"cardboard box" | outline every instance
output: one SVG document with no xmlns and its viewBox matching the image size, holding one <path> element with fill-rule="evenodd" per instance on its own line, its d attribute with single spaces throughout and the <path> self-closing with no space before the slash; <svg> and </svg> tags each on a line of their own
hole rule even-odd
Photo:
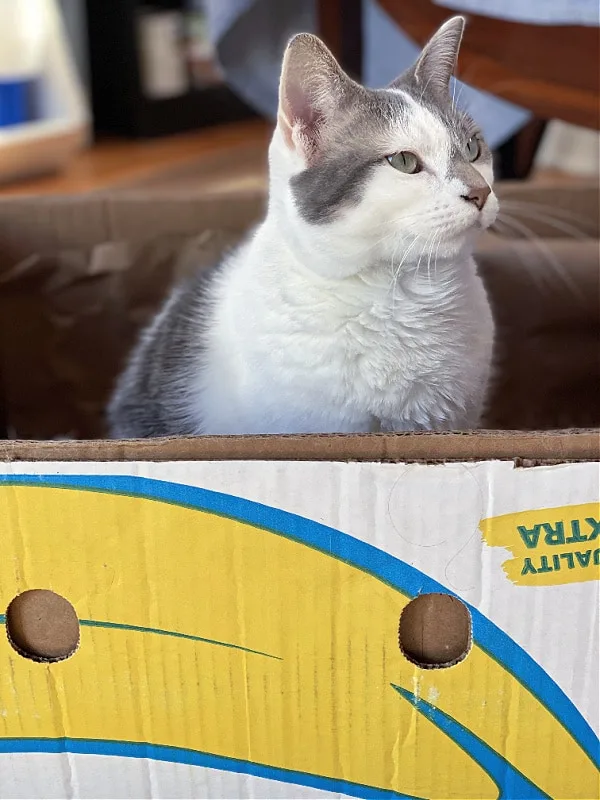
<svg viewBox="0 0 600 800">
<path fill-rule="evenodd" d="M 9 441 L 0 445 L 0 517 L 2 526 L 0 667 L 0 797 L 237 797 L 595 798 L 600 796 L 598 598 L 600 551 L 599 333 L 597 191 L 561 189 L 558 193 L 506 187 L 504 196 L 568 209 L 595 238 L 568 243 L 544 230 L 538 208 L 539 245 L 516 238 L 483 242 L 480 260 L 500 324 L 499 372 L 488 416 L 491 425 L 524 430 L 450 434 L 174 439 L 138 442 L 74 441 Z M 18 436 L 100 435 L 102 405 L 134 331 L 151 314 L 169 282 L 196 262 L 207 263 L 260 214 L 261 198 L 242 197 L 235 201 L 100 199 L 0 204 L 0 338 L 8 421 Z M 571 289 L 552 273 L 561 258 Z"/>
</svg>

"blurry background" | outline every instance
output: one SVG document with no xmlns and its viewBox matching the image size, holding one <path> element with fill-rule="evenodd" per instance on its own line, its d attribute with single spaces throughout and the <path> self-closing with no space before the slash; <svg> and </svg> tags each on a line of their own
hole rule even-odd
<svg viewBox="0 0 600 800">
<path fill-rule="evenodd" d="M 417 51 L 441 21 L 458 10 L 471 16 L 460 57 L 456 96 L 481 124 L 496 154 L 498 174 L 505 178 L 565 179 L 599 175 L 598 47 L 599 6 L 596 0 L 531 0 L 528 4 L 507 0 L 160 0 L 0 0 L 0 194 L 72 193 L 116 189 L 220 191 L 265 186 L 265 150 L 276 108 L 279 65 L 286 40 L 300 29 L 319 33 L 349 72 L 369 86 L 384 86 L 413 61 Z"/>
</svg>

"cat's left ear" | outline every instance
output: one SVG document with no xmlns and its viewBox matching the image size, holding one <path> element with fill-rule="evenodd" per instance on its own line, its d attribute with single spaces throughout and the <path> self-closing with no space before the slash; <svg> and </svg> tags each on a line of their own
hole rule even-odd
<svg viewBox="0 0 600 800">
<path fill-rule="evenodd" d="M 336 112 L 360 87 L 346 75 L 325 45 L 313 34 L 299 34 L 291 40 L 284 55 L 279 92 L 278 125 L 289 148 L 299 153 L 308 165 L 318 160 L 327 132 L 327 127 L 335 116 Z"/>
<path fill-rule="evenodd" d="M 450 81 L 455 69 L 461 42 L 465 26 L 465 18 L 461 16 L 455 16 L 446 21 L 436 32 L 425 46 L 416 62 L 407 74 L 412 77 L 423 91 L 429 90 L 439 95 L 448 94 Z M 406 74 L 398 78 L 398 83 L 407 78 Z"/>
</svg>

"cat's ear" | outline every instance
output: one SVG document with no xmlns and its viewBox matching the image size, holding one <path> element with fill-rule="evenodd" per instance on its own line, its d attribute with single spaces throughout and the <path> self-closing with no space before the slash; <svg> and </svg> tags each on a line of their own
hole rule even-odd
<svg viewBox="0 0 600 800">
<path fill-rule="evenodd" d="M 359 88 L 343 71 L 330 51 L 316 36 L 309 34 L 298 34 L 290 41 L 284 56 L 279 91 L 278 124 L 288 147 L 298 152 L 308 164 L 318 159 L 325 127 L 351 92 Z"/>
<path fill-rule="evenodd" d="M 455 16 L 446 21 L 436 32 L 425 46 L 416 62 L 408 72 L 413 79 L 423 91 L 430 90 L 439 95 L 448 94 L 450 81 L 455 69 L 461 42 L 465 26 L 465 18 L 461 16 Z M 398 83 L 406 79 L 406 75 L 398 78 Z"/>
</svg>

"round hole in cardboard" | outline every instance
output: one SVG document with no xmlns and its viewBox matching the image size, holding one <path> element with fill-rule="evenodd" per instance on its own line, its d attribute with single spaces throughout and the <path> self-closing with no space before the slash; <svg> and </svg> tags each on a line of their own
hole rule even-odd
<svg viewBox="0 0 600 800">
<path fill-rule="evenodd" d="M 27 590 L 14 598 L 9 605 L 6 614 L 6 628 L 9 641 L 15 650 L 24 657 L 41 662 L 52 662 L 64 660 L 74 654 L 78 647 L 80 634 L 79 620 L 73 607 L 68 600 L 52 591 L 43 589 Z"/>
<path fill-rule="evenodd" d="M 455 665 L 466 657 L 471 647 L 471 615 L 465 604 L 452 595 L 439 593 L 422 594 L 409 602 L 402 612 L 399 627 L 399 642 L 402 652 L 409 661 L 423 668 L 443 668 Z"/>
</svg>

